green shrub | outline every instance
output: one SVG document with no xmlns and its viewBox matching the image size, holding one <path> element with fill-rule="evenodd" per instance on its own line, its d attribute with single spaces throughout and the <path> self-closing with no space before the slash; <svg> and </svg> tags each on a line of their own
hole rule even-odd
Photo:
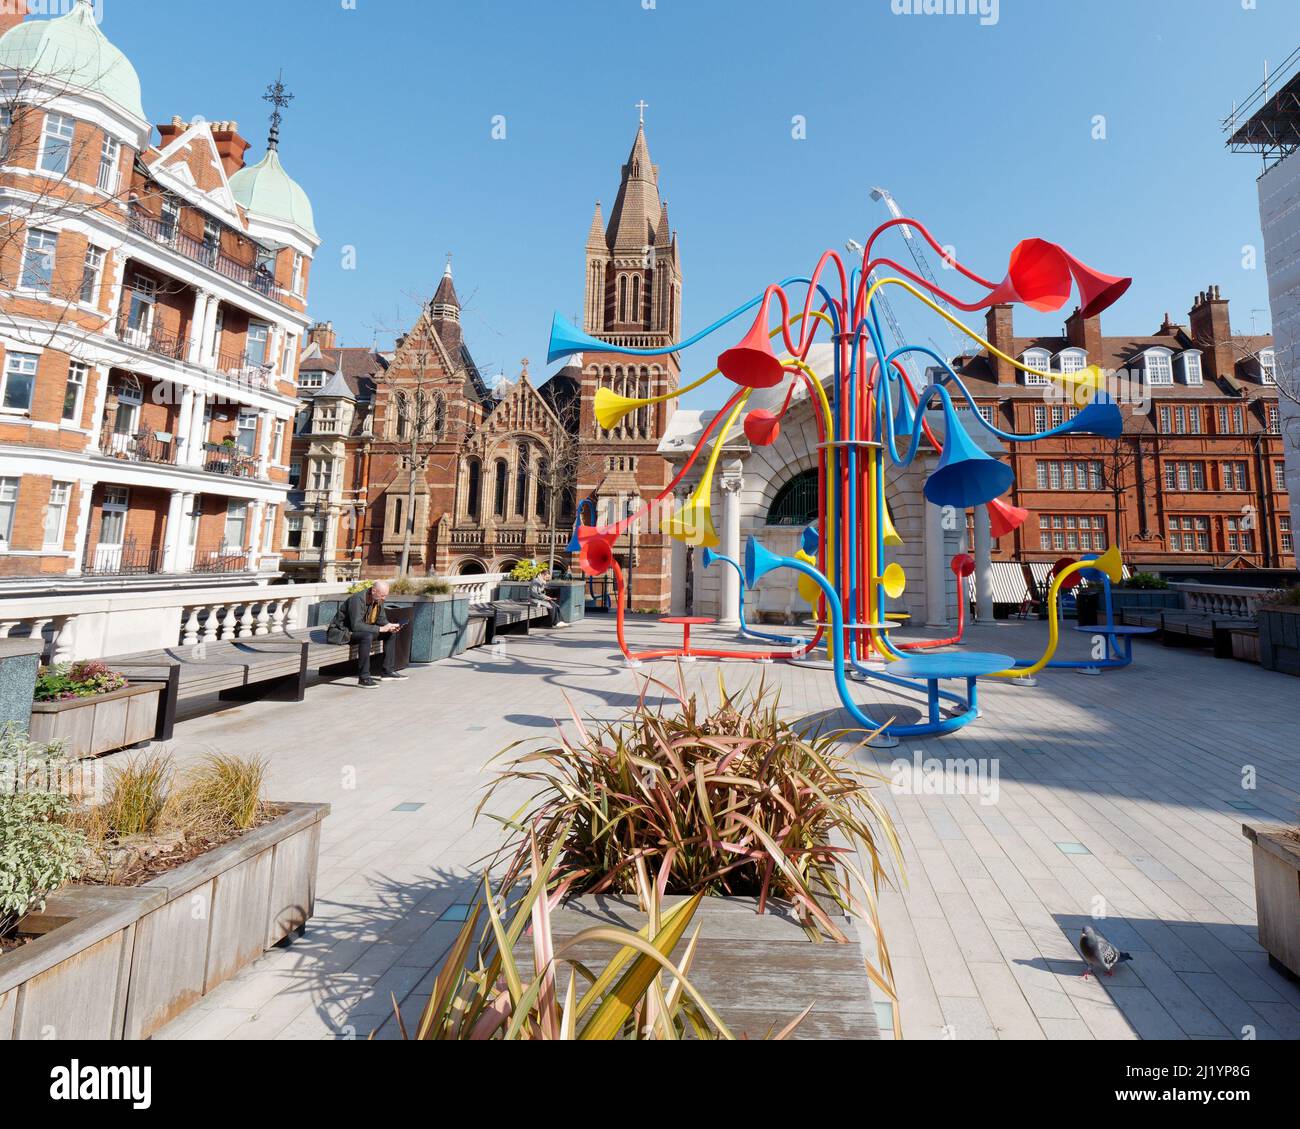
<svg viewBox="0 0 1300 1129">
<path fill-rule="evenodd" d="M 368 591 L 374 584 L 375 580 L 362 580 L 356 582 L 347 588 L 347 595 L 354 595 Z"/>
<path fill-rule="evenodd" d="M 25 914 L 43 908 L 46 897 L 79 875 L 84 836 L 65 822 L 74 804 L 70 796 L 55 786 L 62 764 L 61 750 L 54 746 L 43 746 L 30 742 L 23 733 L 8 727 L 0 736 L 0 765 L 5 773 L 0 785 L 0 937 L 10 933 Z"/>
<path fill-rule="evenodd" d="M 412 596 L 424 596 L 445 595 L 451 593 L 451 585 L 446 581 L 438 577 L 420 578 L 414 578 L 407 576 L 400 576 L 390 583 L 390 591 L 391 595 Z"/>
<path fill-rule="evenodd" d="M 1170 587 L 1168 581 L 1151 573 L 1134 573 L 1123 583 L 1122 587 L 1131 589 L 1152 590 L 1166 590 Z"/>
<path fill-rule="evenodd" d="M 112 670 L 100 661 L 85 660 L 74 663 L 66 663 L 40 669 L 36 683 L 34 699 L 38 702 L 49 702 L 97 696 L 125 688 L 129 684 L 126 675 Z"/>
<path fill-rule="evenodd" d="M 536 560 L 520 561 L 509 574 L 509 580 L 518 582 L 530 582 L 549 569 L 548 566 Z"/>
</svg>

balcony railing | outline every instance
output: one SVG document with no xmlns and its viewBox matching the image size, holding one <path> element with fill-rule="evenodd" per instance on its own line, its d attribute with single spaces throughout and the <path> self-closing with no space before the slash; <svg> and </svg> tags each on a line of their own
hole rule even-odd
<svg viewBox="0 0 1300 1129">
<path fill-rule="evenodd" d="M 181 231 L 177 220 L 165 221 L 133 207 L 129 214 L 128 225 L 132 230 L 176 251 L 191 260 L 206 266 L 229 279 L 277 301 L 283 301 L 282 292 L 267 269 L 262 266 L 244 264 L 230 258 L 221 252 L 218 246 L 208 242 L 197 240 Z"/>
<path fill-rule="evenodd" d="M 144 327 L 130 325 L 129 312 L 124 311 L 117 321 L 117 333 L 119 338 L 133 347 L 174 360 L 181 361 L 185 360 L 188 346 L 185 339 L 162 332 L 154 326 Z"/>
<path fill-rule="evenodd" d="M 88 576 L 117 577 L 159 575 L 164 573 L 164 550 L 156 546 L 139 546 L 129 538 L 121 545 L 88 545 L 83 560 L 83 574 Z M 248 550 L 238 547 L 219 547 L 212 549 L 193 551 L 191 560 L 169 571 L 177 573 L 203 575 L 245 572 L 249 566 Z M 181 549 L 182 556 L 190 556 L 188 550 Z"/>
<path fill-rule="evenodd" d="M 239 478 L 257 478 L 259 462 L 258 458 L 245 452 L 236 446 L 224 444 L 205 443 L 203 447 L 204 455 L 204 469 L 209 472 Z"/>
<path fill-rule="evenodd" d="M 105 424 L 101 432 L 99 448 L 102 454 L 125 461 L 172 465 L 177 461 L 177 446 L 174 438 L 160 438 L 164 433 L 144 430 L 133 433 L 121 433 L 114 431 L 110 424 Z"/>
</svg>

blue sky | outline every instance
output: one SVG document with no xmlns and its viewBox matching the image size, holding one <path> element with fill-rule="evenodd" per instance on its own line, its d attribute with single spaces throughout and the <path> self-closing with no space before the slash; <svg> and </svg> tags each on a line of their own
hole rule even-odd
<svg viewBox="0 0 1300 1129">
<path fill-rule="evenodd" d="M 1000 279 L 1014 242 L 1031 234 L 1054 239 L 1100 269 L 1136 277 L 1132 290 L 1105 318 L 1107 332 L 1152 333 L 1166 310 L 1184 321 L 1195 292 L 1216 281 L 1231 300 L 1235 328 L 1268 327 L 1265 270 L 1243 270 L 1242 247 L 1259 241 L 1255 188 L 1258 158 L 1227 153 L 1218 122 L 1300 39 L 1300 6 L 1293 0 L 1183 0 L 1000 0 L 997 23 L 984 27 L 977 16 L 894 15 L 903 0 L 327 0 L 104 0 L 104 30 L 137 64 L 150 117 L 236 118 L 260 157 L 267 108 L 258 98 L 281 67 L 296 99 L 286 118 L 281 156 L 312 198 L 323 243 L 313 275 L 311 310 L 353 344 L 388 343 L 435 287 L 447 251 L 452 251 L 468 339 L 484 371 L 516 373 L 522 356 L 542 373 L 551 313 L 580 309 L 585 237 L 596 198 L 610 204 L 637 126 L 636 101 L 646 99 L 648 140 L 684 251 L 686 330 L 702 327 L 779 277 L 809 272 L 821 250 L 867 233 L 886 216 L 868 190 L 880 183 L 978 272 Z M 941 324 L 899 301 L 901 317 L 914 340 L 948 342 Z M 1051 332 L 1065 316 L 1017 313 L 1018 330 Z M 687 355 L 688 374 L 706 370 L 729 336 Z M 492 140 L 493 115 L 505 115 L 507 139 Z M 791 137 L 795 114 L 807 119 L 806 140 Z M 1093 140 L 1095 115 L 1106 116 L 1106 140 Z M 341 269 L 347 246 L 356 247 L 357 270 Z"/>
</svg>

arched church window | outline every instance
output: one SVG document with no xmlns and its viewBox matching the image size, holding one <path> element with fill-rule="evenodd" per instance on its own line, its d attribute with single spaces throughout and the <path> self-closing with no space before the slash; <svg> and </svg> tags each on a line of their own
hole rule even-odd
<svg viewBox="0 0 1300 1129">
<path fill-rule="evenodd" d="M 501 518 L 505 517 L 508 483 L 508 465 L 504 459 L 498 459 L 495 465 L 494 515 Z"/>
<path fill-rule="evenodd" d="M 634 276 L 632 281 L 631 317 L 628 319 L 635 322 L 641 321 L 641 280 L 639 276 Z"/>
<path fill-rule="evenodd" d="M 774 526 L 806 526 L 818 517 L 819 500 L 818 487 L 818 471 L 808 470 L 797 475 L 786 483 L 779 491 L 768 512 L 767 524 Z"/>
<path fill-rule="evenodd" d="M 477 521 L 480 516 L 481 510 L 481 481 L 482 473 L 481 464 L 478 459 L 472 459 L 468 461 L 467 476 L 467 496 L 466 511 L 469 517 Z"/>
<path fill-rule="evenodd" d="M 519 445 L 517 452 L 515 492 L 515 512 L 518 517 L 527 517 L 528 485 L 530 466 L 530 452 L 528 446 L 525 442 Z"/>
<path fill-rule="evenodd" d="M 396 434 L 398 439 L 405 440 L 410 437 L 411 419 L 410 406 L 405 392 L 398 391 L 395 395 L 394 400 L 396 419 Z"/>
<path fill-rule="evenodd" d="M 434 392 L 432 415 L 433 431 L 434 438 L 440 439 L 444 437 L 446 428 L 447 412 L 446 400 L 441 392 Z"/>
<path fill-rule="evenodd" d="M 628 319 L 627 314 L 628 280 L 627 275 L 620 275 L 618 282 L 618 320 L 625 323 Z"/>
<path fill-rule="evenodd" d="M 551 468 L 550 459 L 543 457 L 539 460 L 536 489 L 535 510 L 537 518 L 545 520 L 548 514 Z"/>
</svg>

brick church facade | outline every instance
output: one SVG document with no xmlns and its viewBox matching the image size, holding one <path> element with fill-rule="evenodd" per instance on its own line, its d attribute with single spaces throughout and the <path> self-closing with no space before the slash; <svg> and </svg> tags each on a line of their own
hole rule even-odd
<svg viewBox="0 0 1300 1129">
<path fill-rule="evenodd" d="M 674 354 L 636 360 L 608 352 L 580 354 L 539 386 L 524 367 L 517 380 L 488 387 L 462 335 L 459 303 L 449 263 L 433 300 L 392 352 L 337 347 L 330 325 L 314 326 L 300 364 L 298 415 L 292 468 L 295 486 L 287 521 L 285 570 L 300 577 L 392 576 L 401 573 L 446 575 L 508 571 L 517 561 L 536 558 L 572 563 L 566 551 L 579 499 L 595 503 L 601 521 L 614 520 L 667 486 L 671 472 L 656 450 L 671 417 L 671 404 L 642 408 L 613 430 L 601 429 L 594 416 L 593 397 L 602 385 L 629 396 L 658 396 L 679 386 L 679 361 Z M 678 245 L 660 194 L 643 127 L 633 143 L 608 224 L 598 203 L 586 246 L 584 328 L 596 338 L 631 347 L 663 347 L 679 337 L 682 284 Z M 644 522 L 621 539 L 615 549 L 631 578 L 633 607 L 667 609 L 671 597 L 670 544 L 653 523 Z"/>
</svg>

